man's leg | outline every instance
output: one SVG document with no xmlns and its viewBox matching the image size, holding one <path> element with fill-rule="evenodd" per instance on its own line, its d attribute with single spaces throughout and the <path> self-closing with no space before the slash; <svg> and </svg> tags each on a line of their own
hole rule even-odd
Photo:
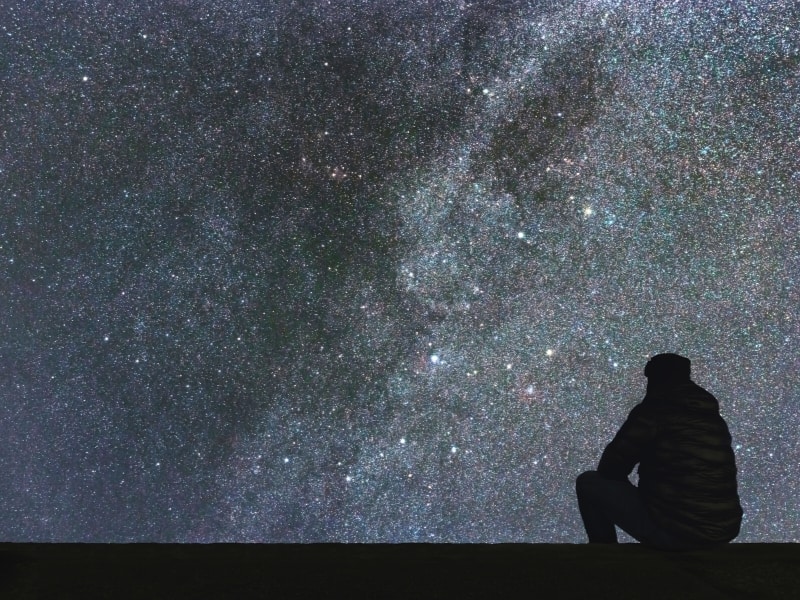
<svg viewBox="0 0 800 600">
<path fill-rule="evenodd" d="M 588 471 L 581 474 L 576 481 L 576 491 L 579 509 L 584 525 L 590 543 L 617 543 L 617 535 L 614 520 L 606 508 L 609 503 L 606 499 L 608 486 L 596 471 Z"/>
<path fill-rule="evenodd" d="M 627 480 L 621 481 L 604 478 L 595 471 L 589 471 L 580 475 L 575 482 L 579 508 L 590 543 L 617 543 L 615 524 L 634 538 L 642 542 L 660 546 L 671 546 L 671 536 L 657 527 L 639 497 L 638 489 Z"/>
</svg>

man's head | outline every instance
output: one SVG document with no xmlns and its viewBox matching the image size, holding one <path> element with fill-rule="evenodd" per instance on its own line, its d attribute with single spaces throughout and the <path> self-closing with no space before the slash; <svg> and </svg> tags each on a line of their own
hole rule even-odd
<svg viewBox="0 0 800 600">
<path fill-rule="evenodd" d="M 671 353 L 664 353 L 652 356 L 644 368 L 644 374 L 648 379 L 648 386 L 654 386 L 673 385 L 689 381 L 691 374 L 691 363 L 689 359 L 679 355 Z"/>
</svg>

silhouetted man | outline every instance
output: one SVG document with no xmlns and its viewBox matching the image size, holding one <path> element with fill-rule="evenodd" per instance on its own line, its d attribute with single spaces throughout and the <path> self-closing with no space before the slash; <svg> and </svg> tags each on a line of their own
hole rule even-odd
<svg viewBox="0 0 800 600">
<path fill-rule="evenodd" d="M 674 354 L 659 354 L 650 359 L 643 372 L 648 379 L 646 397 L 630 413 L 627 419 L 603 453 L 596 471 L 585 472 L 577 478 L 576 486 L 579 508 L 590 543 L 617 543 L 615 524 L 642 543 L 665 549 L 681 549 L 727 543 L 739 534 L 742 514 L 737 488 L 735 459 L 727 424 L 720 415 L 717 399 L 690 380 L 690 359 Z M 628 476 L 638 462 L 639 487 L 629 482 Z"/>
</svg>

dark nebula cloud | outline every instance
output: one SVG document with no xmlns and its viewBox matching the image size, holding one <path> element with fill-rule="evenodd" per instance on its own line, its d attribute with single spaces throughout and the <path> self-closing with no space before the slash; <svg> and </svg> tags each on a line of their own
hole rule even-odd
<svg viewBox="0 0 800 600">
<path fill-rule="evenodd" d="M 0 315 L 0 534 L 8 541 L 337 541 L 580 542 L 584 537 L 573 494 L 574 477 L 591 466 L 645 388 L 641 372 L 648 355 L 670 350 L 692 357 L 694 379 L 717 396 L 734 437 L 745 516 L 741 541 L 799 541 L 797 502 L 798 243 L 800 12 L 792 2 L 623 2 L 247 1 L 57 2 L 8 2 L 0 11 Z"/>
</svg>

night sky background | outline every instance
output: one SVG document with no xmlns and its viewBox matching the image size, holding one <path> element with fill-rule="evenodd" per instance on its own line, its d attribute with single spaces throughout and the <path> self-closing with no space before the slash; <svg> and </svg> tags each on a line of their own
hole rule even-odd
<svg viewBox="0 0 800 600">
<path fill-rule="evenodd" d="M 671 350 L 692 358 L 694 380 L 716 396 L 733 435 L 745 516 L 739 542 L 800 541 L 798 408 L 800 359 L 800 5 L 795 2 L 660 1 L 208 0 L 0 1 L 0 537 L 3 541 L 316 542 L 584 542 L 585 537 L 574 497 L 574 478 L 591 467 L 644 391 L 646 357 Z"/>
</svg>

